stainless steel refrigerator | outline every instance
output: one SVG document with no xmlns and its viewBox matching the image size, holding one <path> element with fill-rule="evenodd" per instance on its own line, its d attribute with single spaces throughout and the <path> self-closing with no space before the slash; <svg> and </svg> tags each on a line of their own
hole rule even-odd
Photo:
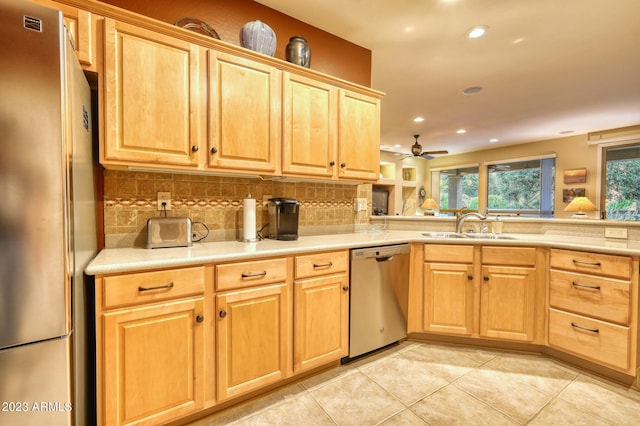
<svg viewBox="0 0 640 426">
<path fill-rule="evenodd" d="M 0 0 L 0 361 L 0 425 L 65 425 L 86 423 L 85 353 L 84 331 L 86 319 L 83 269 L 96 252 L 96 194 L 90 117 L 92 92 L 70 45 L 61 13 L 23 0 Z"/>
</svg>

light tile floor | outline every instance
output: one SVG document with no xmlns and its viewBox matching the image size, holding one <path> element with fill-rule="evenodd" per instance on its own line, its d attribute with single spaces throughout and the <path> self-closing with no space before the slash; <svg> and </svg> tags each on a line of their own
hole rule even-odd
<svg viewBox="0 0 640 426">
<path fill-rule="evenodd" d="M 189 426 L 232 425 L 456 425 L 640 425 L 640 393 L 549 358 L 536 355 L 431 343 L 407 341 L 362 359 L 335 368 L 293 384 L 259 398 L 228 409 L 196 422 Z"/>
</svg>

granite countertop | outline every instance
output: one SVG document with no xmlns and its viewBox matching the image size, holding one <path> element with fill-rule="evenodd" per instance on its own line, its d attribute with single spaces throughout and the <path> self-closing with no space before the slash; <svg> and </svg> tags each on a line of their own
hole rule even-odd
<svg viewBox="0 0 640 426">
<path fill-rule="evenodd" d="M 195 243 L 190 247 L 151 249 L 141 248 L 122 248 L 104 249 L 90 262 L 85 271 L 88 275 L 99 275 L 140 271 L 153 269 L 245 260 L 261 257 L 281 256 L 307 252 L 356 248 L 412 242 L 455 244 L 472 244 L 514 246 L 530 245 L 592 251 L 610 254 L 640 255 L 640 241 L 614 240 L 602 238 L 589 238 L 572 235 L 552 234 L 505 234 L 510 239 L 474 238 L 444 238 L 444 233 L 433 232 L 431 236 L 426 236 L 420 231 L 407 231 L 385 230 L 313 236 L 302 236 L 295 241 L 264 240 L 250 243 L 230 241 Z"/>
</svg>

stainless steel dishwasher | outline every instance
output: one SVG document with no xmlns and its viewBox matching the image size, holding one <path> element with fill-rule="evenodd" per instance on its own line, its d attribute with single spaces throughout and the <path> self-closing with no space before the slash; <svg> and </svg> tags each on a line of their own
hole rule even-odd
<svg viewBox="0 0 640 426">
<path fill-rule="evenodd" d="M 410 248 L 408 244 L 393 245 L 354 249 L 350 250 L 350 332 L 349 355 L 344 361 L 362 355 L 398 341 L 407 336 L 407 318 Z"/>
</svg>

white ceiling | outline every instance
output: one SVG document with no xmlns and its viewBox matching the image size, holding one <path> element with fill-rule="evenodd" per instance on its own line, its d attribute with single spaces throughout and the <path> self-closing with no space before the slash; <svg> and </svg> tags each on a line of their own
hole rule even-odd
<svg viewBox="0 0 640 426">
<path fill-rule="evenodd" d="M 420 141 L 425 151 L 448 149 L 452 154 L 640 124 L 640 0 L 270 0 L 257 0 L 258 2 L 372 51 L 372 87 L 386 93 L 382 103 L 381 142 L 383 147 L 401 144 L 401 151 L 408 152 L 415 133 L 421 134 Z M 489 26 L 489 32 L 484 38 L 472 40 L 465 38 L 466 31 L 476 25 Z M 462 89 L 480 85 L 484 90 L 472 96 L 462 94 Z M 418 125 L 412 121 L 415 116 L 423 116 L 426 120 Z M 467 129 L 466 135 L 455 134 L 461 128 Z M 499 143 L 488 143 L 491 138 L 499 138 Z"/>
</svg>

